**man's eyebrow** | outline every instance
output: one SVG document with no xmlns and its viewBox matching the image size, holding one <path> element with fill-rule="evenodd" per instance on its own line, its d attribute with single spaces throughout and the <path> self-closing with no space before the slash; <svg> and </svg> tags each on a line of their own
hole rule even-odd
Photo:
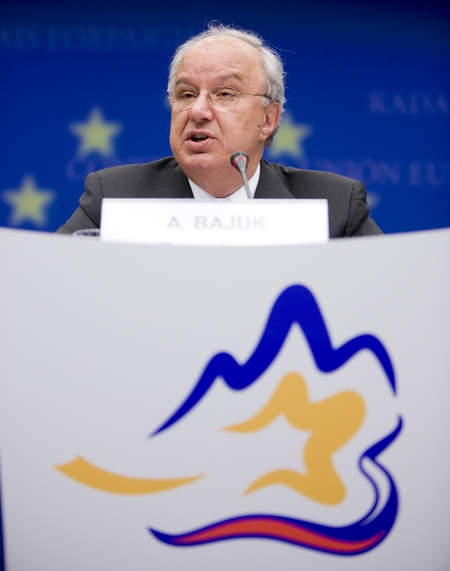
<svg viewBox="0 0 450 571">
<path fill-rule="evenodd" d="M 190 84 L 189 80 L 182 79 L 178 79 L 174 84 L 174 86 L 181 85 L 190 85 Z"/>
<path fill-rule="evenodd" d="M 227 81 L 230 79 L 235 79 L 239 81 L 244 81 L 244 79 L 243 75 L 236 73 L 233 72 L 220 77 L 220 81 L 223 82 Z"/>
<path fill-rule="evenodd" d="M 242 82 L 245 79 L 244 76 L 238 73 L 233 72 L 219 77 L 217 81 L 217 85 L 224 85 L 227 81 L 231 79 L 235 79 Z M 188 79 L 180 78 L 175 82 L 174 86 L 182 84 L 185 85 L 191 85 L 191 81 Z"/>
</svg>

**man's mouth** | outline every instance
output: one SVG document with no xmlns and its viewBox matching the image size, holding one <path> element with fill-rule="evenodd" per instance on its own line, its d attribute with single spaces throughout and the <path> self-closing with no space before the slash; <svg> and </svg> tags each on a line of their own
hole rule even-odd
<svg viewBox="0 0 450 571">
<path fill-rule="evenodd" d="M 196 131 L 192 131 L 187 134 L 186 141 L 189 148 L 194 152 L 207 152 L 210 148 L 211 142 L 215 139 L 209 133 L 205 132 Z"/>
<path fill-rule="evenodd" d="M 209 137 L 208 135 L 204 134 L 195 134 L 190 137 L 190 139 L 195 142 L 196 142 L 208 139 Z"/>
</svg>

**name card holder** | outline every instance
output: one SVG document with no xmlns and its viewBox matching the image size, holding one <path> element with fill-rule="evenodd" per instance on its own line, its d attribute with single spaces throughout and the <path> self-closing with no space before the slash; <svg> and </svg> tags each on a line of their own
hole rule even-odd
<svg viewBox="0 0 450 571">
<path fill-rule="evenodd" d="M 327 200 L 302 200 L 264 199 L 240 201 L 211 201 L 163 199 L 104 199 L 102 203 L 102 211 L 100 239 L 107 242 L 201 246 L 263 246 L 325 243 L 329 240 L 328 206 Z"/>
</svg>

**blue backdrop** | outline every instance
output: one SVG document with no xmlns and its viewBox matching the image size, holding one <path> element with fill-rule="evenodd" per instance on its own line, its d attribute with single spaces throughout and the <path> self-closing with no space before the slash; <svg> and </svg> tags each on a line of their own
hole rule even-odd
<svg viewBox="0 0 450 571">
<path fill-rule="evenodd" d="M 248 2 L 239 6 L 172 2 L 159 6 L 149 3 L 3 2 L 0 9 L 1 123 L 0 225 L 53 232 L 75 210 L 87 172 L 114 164 L 149 161 L 170 154 L 168 136 L 170 113 L 165 96 L 168 62 L 176 46 L 213 19 L 257 31 L 282 53 L 287 72 L 287 113 L 274 145 L 266 152 L 266 159 L 290 165 L 335 172 L 363 180 L 368 188 L 374 218 L 386 233 L 450 226 L 450 26 L 445 3 L 355 2 Z"/>
</svg>

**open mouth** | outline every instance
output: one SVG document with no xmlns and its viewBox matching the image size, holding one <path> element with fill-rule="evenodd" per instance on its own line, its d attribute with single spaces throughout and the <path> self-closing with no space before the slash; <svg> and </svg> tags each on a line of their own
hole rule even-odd
<svg viewBox="0 0 450 571">
<path fill-rule="evenodd" d="M 209 138 L 209 136 L 205 134 L 194 134 L 191 138 L 192 141 L 196 142 L 203 141 Z"/>
</svg>

